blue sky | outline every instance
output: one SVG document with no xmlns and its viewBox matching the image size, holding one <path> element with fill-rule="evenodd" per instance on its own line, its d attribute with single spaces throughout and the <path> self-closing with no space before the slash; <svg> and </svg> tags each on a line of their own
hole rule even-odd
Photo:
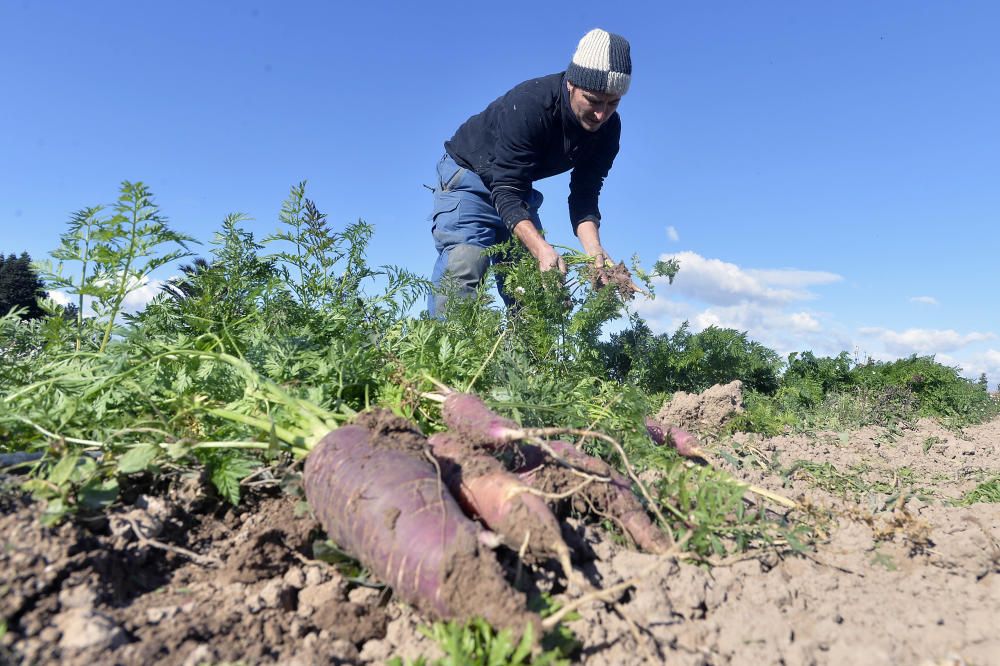
<svg viewBox="0 0 1000 666">
<path fill-rule="evenodd" d="M 602 197 L 603 243 L 616 259 L 638 254 L 646 267 L 665 254 L 679 257 L 682 269 L 673 286 L 660 285 L 656 300 L 637 305 L 656 331 L 671 331 L 686 319 L 697 329 L 712 324 L 736 328 L 782 353 L 803 349 L 888 359 L 923 353 L 1000 383 L 1000 318 L 994 278 L 1000 243 L 1000 39 L 1000 4 L 992 2 L 506 2 L 502 3 L 304 2 L 79 2 L 0 0 L 0 250 L 46 258 L 73 210 L 114 200 L 121 180 L 142 180 L 150 186 L 174 228 L 207 243 L 227 212 L 251 215 L 258 239 L 277 229 L 277 214 L 290 186 L 305 178 L 309 194 L 335 224 L 364 219 L 376 226 L 370 261 L 400 265 L 427 275 L 435 258 L 428 227 L 429 183 L 444 140 L 469 116 L 519 81 L 564 69 L 580 36 L 597 26 L 622 34 L 632 42 L 633 86 L 622 103 L 623 145 Z M 565 204 L 566 176 L 537 183 L 547 199 L 541 214 L 552 242 L 574 246 Z"/>
</svg>

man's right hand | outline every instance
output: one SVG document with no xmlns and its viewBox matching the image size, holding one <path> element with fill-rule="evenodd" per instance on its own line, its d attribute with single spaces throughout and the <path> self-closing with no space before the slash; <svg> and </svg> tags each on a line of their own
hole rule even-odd
<svg viewBox="0 0 1000 666">
<path fill-rule="evenodd" d="M 554 269 L 559 270 L 561 274 L 565 275 L 567 271 L 566 265 L 561 255 L 548 243 L 530 220 L 522 220 L 513 229 L 515 236 L 519 239 L 538 262 L 539 270 L 543 272 Z"/>
<path fill-rule="evenodd" d="M 545 272 L 556 268 L 564 276 L 567 272 L 567 268 L 563 258 L 551 245 L 546 243 L 546 247 L 541 249 L 535 256 L 538 262 L 540 272 Z"/>
</svg>

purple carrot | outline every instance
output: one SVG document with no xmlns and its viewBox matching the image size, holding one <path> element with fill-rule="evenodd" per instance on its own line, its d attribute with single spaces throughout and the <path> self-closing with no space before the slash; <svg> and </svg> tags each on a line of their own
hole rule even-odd
<svg viewBox="0 0 1000 666">
<path fill-rule="evenodd" d="M 629 479 L 612 468 L 607 462 L 584 453 L 570 443 L 559 441 L 549 441 L 548 445 L 560 458 L 582 471 L 611 479 L 608 483 L 592 483 L 580 489 L 579 494 L 584 501 L 575 503 L 583 512 L 590 506 L 617 520 L 627 534 L 641 549 L 654 553 L 666 553 L 672 546 L 671 539 L 654 524 L 633 492 Z M 583 479 L 566 468 L 555 464 L 540 448 L 530 445 L 521 445 L 526 464 L 517 473 L 527 483 L 547 492 L 563 492 L 579 484 Z"/>
<path fill-rule="evenodd" d="M 360 425 L 346 425 L 326 435 L 308 455 L 303 476 L 307 499 L 330 538 L 390 585 L 401 599 L 440 618 L 465 620 L 479 614 L 496 627 L 509 627 L 519 634 L 527 621 L 538 627 L 538 616 L 524 610 L 524 597 L 508 586 L 493 555 L 479 546 L 480 527 L 464 516 L 456 501 L 441 485 L 434 465 L 408 452 L 381 446 L 370 430 Z M 496 603 L 482 604 L 479 600 L 489 596 Z"/>
<path fill-rule="evenodd" d="M 522 430 L 516 422 L 496 414 L 476 395 L 456 392 L 447 395 L 442 406 L 442 417 L 449 430 L 460 435 L 472 443 L 495 449 L 522 437 Z"/>
<path fill-rule="evenodd" d="M 499 460 L 462 440 L 457 436 L 448 432 L 432 435 L 428 440 L 434 456 L 439 462 L 446 485 L 466 512 L 478 518 L 489 528 L 501 536 L 508 547 L 516 550 L 525 545 L 528 556 L 556 557 L 569 576 L 570 558 L 569 548 L 562 538 L 559 524 L 543 498 L 534 493 L 532 488 L 515 475 L 507 471 Z"/>
<path fill-rule="evenodd" d="M 647 431 L 654 442 L 659 445 L 666 445 L 676 449 L 681 456 L 688 457 L 705 458 L 704 453 L 698 445 L 696 437 L 690 433 L 674 426 L 665 426 L 648 416 L 645 420 Z"/>
</svg>

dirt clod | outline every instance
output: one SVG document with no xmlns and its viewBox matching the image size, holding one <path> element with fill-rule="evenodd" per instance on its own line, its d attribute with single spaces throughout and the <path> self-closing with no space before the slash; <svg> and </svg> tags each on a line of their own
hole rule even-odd
<svg viewBox="0 0 1000 666">
<path fill-rule="evenodd" d="M 700 394 L 695 394 L 679 391 L 666 402 L 657 414 L 655 420 L 660 423 L 678 427 L 703 435 L 717 435 L 727 420 L 737 413 L 743 411 L 742 382 L 736 380 L 725 385 L 715 385 Z"/>
<path fill-rule="evenodd" d="M 956 433 L 925 420 L 889 437 L 884 430 L 869 428 L 847 433 L 788 434 L 771 438 L 742 434 L 712 443 L 745 464 L 737 467 L 712 458 L 740 480 L 803 499 L 812 510 L 827 512 L 830 521 L 823 539 L 802 556 L 779 547 L 716 561 L 711 569 L 641 553 L 612 541 L 602 530 L 581 527 L 572 533 L 578 566 L 604 588 L 644 571 L 643 582 L 619 600 L 618 607 L 638 624 L 648 652 L 636 645 L 627 622 L 601 602 L 583 606 L 567 625 L 583 646 L 578 658 L 589 665 L 664 663 L 687 665 L 780 664 L 1000 664 L 1000 504 L 959 505 L 956 501 L 985 480 L 1000 476 L 1000 419 Z M 311 543 L 318 526 L 312 516 L 295 512 L 294 500 L 263 489 L 248 489 L 243 506 L 234 509 L 193 488 L 189 478 L 183 492 L 173 487 L 114 510 L 104 524 L 80 520 L 45 529 L 36 520 L 42 508 L 8 483 L 0 495 L 0 612 L 8 627 L 0 642 L 0 663 L 89 665 L 98 664 L 382 664 L 391 657 L 435 659 L 441 651 L 418 629 L 426 620 L 404 604 L 384 600 L 382 590 L 355 584 L 330 565 L 312 559 Z M 155 539 L 223 562 L 220 567 L 202 565 L 181 554 L 141 543 L 122 521 L 125 515 L 142 528 L 158 525 Z M 701 409 L 695 421 L 720 423 Z M 665 421 L 693 428 L 670 415 Z M 475 589 L 473 569 L 466 589 Z"/>
</svg>

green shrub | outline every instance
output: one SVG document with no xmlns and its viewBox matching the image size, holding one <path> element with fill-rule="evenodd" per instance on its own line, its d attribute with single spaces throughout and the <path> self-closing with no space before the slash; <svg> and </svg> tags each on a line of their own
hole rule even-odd
<svg viewBox="0 0 1000 666">
<path fill-rule="evenodd" d="M 740 380 L 746 389 L 772 395 L 779 388 L 780 359 L 776 352 L 747 338 L 746 333 L 727 328 L 709 327 L 697 334 L 691 333 L 687 321 L 673 335 L 654 335 L 641 319 L 633 316 L 630 329 L 610 335 L 610 340 L 601 346 L 601 353 L 608 374 L 617 380 L 634 384 L 649 393 L 662 392 L 671 393 L 679 391 L 700 392 L 714 385 Z"/>
</svg>

